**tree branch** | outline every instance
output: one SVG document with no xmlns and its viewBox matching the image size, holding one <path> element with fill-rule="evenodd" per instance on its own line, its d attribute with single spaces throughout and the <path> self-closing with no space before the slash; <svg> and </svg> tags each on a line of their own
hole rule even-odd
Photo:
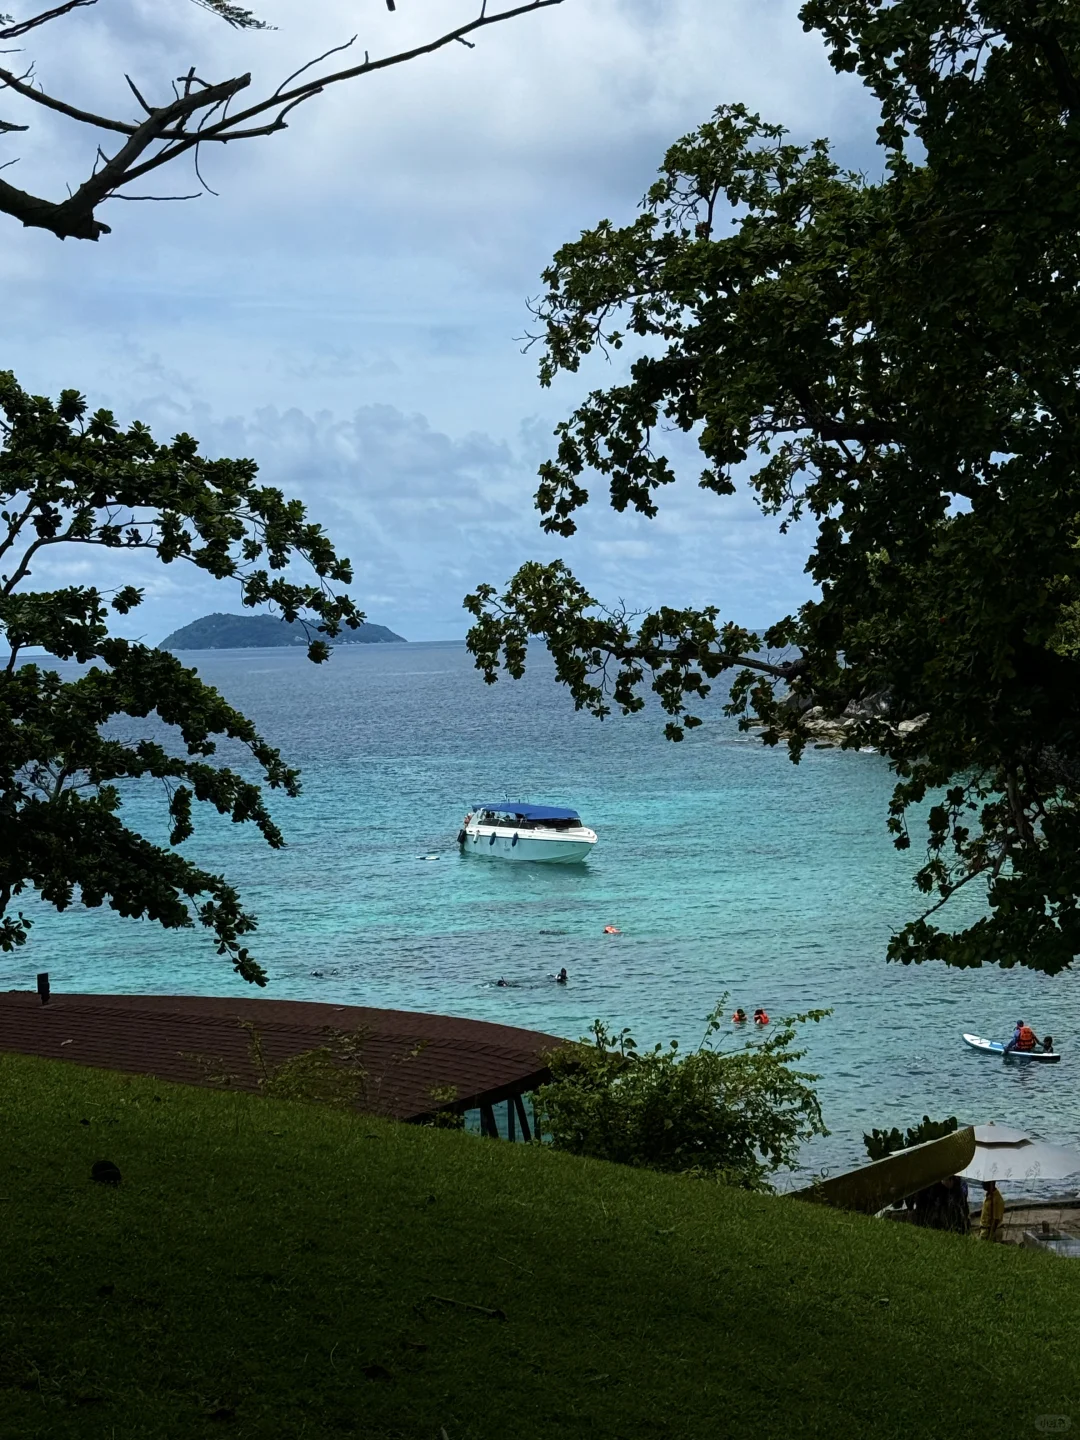
<svg viewBox="0 0 1080 1440">
<path fill-rule="evenodd" d="M 373 62 L 365 51 L 363 63 L 320 78 L 312 77 L 291 89 L 283 88 L 310 67 L 354 43 L 337 46 L 292 73 L 271 95 L 232 116 L 227 115 L 190 133 L 185 127 L 195 112 L 216 110 L 251 83 L 249 74 L 212 85 L 197 79 L 193 68 L 184 79 L 184 88 L 169 105 L 153 109 L 128 77 L 129 86 L 147 115 L 139 124 L 111 119 L 80 109 L 43 92 L 9 70 L 0 67 L 0 86 L 81 124 L 128 136 L 118 152 L 62 203 L 49 202 L 0 181 L 0 210 L 30 226 L 47 229 L 60 238 L 98 239 L 111 228 L 94 217 L 94 209 L 124 185 L 205 142 L 221 142 L 265 136 L 286 128 L 288 112 L 322 92 L 326 87 L 407 62 L 435 52 L 483 28 L 560 4 L 563 0 L 527 0 L 494 14 L 488 14 L 485 0 L 478 16 L 429 42 Z M 66 4 L 38 19 L 39 23 L 93 0 L 69 0 Z M 275 111 L 265 123 L 253 126 L 248 122 Z M 163 149 L 145 159 L 146 150 L 159 142 Z"/>
<path fill-rule="evenodd" d="M 735 655 L 725 660 L 724 669 L 742 667 L 756 670 L 784 680 L 790 680 L 805 672 L 807 665 L 802 657 L 778 665 L 749 656 Z M 614 659 L 621 661 L 641 661 L 652 667 L 656 662 L 673 661 L 685 661 L 688 657 L 685 651 L 643 648 L 635 646 L 612 646 L 601 646 Z"/>
<path fill-rule="evenodd" d="M 31 499 L 25 510 L 20 514 L 11 516 L 8 525 L 8 534 L 0 543 L 0 558 L 4 555 L 15 543 L 24 525 L 37 508 L 38 503 L 36 499 Z"/>
<path fill-rule="evenodd" d="M 75 193 L 59 204 L 41 200 L 0 181 L 0 209 L 23 221 L 24 225 L 49 229 L 60 238 L 70 237 L 96 240 L 111 228 L 94 218 L 94 209 L 117 188 L 153 166 L 137 166 L 134 162 L 174 124 L 187 118 L 197 110 L 221 103 L 250 83 L 250 74 L 184 95 L 169 105 L 152 111 L 144 122 L 132 130 L 126 143 L 100 169 L 96 169 Z M 162 163 L 172 155 L 167 150 L 155 163 Z M 185 136 L 187 143 L 196 143 L 192 137 Z"/>
<path fill-rule="evenodd" d="M 1049 32 L 1044 21 L 1021 29 L 1020 33 L 1039 50 L 1051 74 L 1060 102 L 1071 118 L 1080 113 L 1080 85 L 1057 38 Z"/>
<path fill-rule="evenodd" d="M 0 40 L 4 40 L 18 38 L 32 30 L 50 21 L 61 17 L 74 9 L 96 4 L 98 0 L 65 0 L 67 2 L 28 20 L 0 29 Z"/>
<path fill-rule="evenodd" d="M 204 191 L 181 195 L 115 195 L 110 198 L 128 201 L 181 201 L 202 198 Z M 205 189 L 209 191 L 208 185 Z"/>
<path fill-rule="evenodd" d="M 14 574 L 9 578 L 5 577 L 4 583 L 0 588 L 0 595 L 8 596 L 14 592 L 18 584 L 30 573 L 29 562 L 39 550 L 49 545 L 71 541 L 73 537 L 70 531 L 51 536 L 40 536 L 27 547 Z"/>
</svg>

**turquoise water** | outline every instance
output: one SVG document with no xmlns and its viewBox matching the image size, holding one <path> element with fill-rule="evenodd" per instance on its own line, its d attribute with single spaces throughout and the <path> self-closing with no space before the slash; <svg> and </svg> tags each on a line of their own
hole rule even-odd
<svg viewBox="0 0 1080 1440">
<path fill-rule="evenodd" d="M 891 777 L 878 756 L 811 750 L 800 765 L 742 735 L 709 704 L 706 724 L 679 746 L 666 742 L 657 712 L 599 722 L 576 712 L 539 655 L 525 681 L 486 687 L 460 644 L 349 647 L 320 668 L 293 652 L 212 652 L 184 657 L 249 715 L 304 773 L 304 795 L 273 804 L 289 848 L 273 853 L 252 833 L 210 816 L 184 852 L 231 877 L 261 920 L 253 948 L 271 976 L 266 995 L 459 1014 L 577 1036 L 597 1017 L 631 1029 L 639 1041 L 699 1039 L 704 1017 L 723 992 L 749 1010 L 761 1004 L 774 1016 L 831 1005 L 836 1013 L 807 1036 L 831 1137 L 807 1150 L 806 1165 L 834 1169 L 862 1161 L 862 1130 L 953 1113 L 977 1122 L 998 1118 L 1062 1143 L 1080 1142 L 1073 1061 L 1029 1072 L 981 1058 L 960 1043 L 963 1029 L 998 1037 L 1021 1015 L 1070 1051 L 1080 1031 L 1080 1004 L 1073 976 L 886 966 L 886 939 L 918 906 L 910 879 L 916 861 L 893 850 L 883 824 Z M 54 990 L 221 994 L 246 992 L 202 932 L 172 932 L 77 906 L 65 914 L 29 907 L 36 921 L 29 945 L 0 959 L 0 988 L 32 987 L 35 971 L 48 970 Z M 470 802 L 507 793 L 576 806 L 601 839 L 584 867 L 522 866 L 459 856 L 454 837 Z M 129 824 L 162 836 L 160 792 L 138 787 L 129 800 Z M 560 988 L 549 977 L 565 964 L 572 983 Z"/>
</svg>

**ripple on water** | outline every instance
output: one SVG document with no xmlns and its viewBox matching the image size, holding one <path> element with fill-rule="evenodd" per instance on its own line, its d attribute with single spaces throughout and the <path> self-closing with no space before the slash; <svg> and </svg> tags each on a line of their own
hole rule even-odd
<svg viewBox="0 0 1080 1440">
<path fill-rule="evenodd" d="M 292 652 L 221 652 L 189 657 L 305 774 L 298 801 L 270 800 L 289 847 L 276 853 L 228 822 L 212 816 L 184 853 L 235 880 L 261 921 L 254 948 L 272 977 L 268 995 L 469 1015 L 574 1036 L 599 1016 L 640 1039 L 699 1041 L 704 1017 L 725 990 L 731 1006 L 764 1004 L 773 1016 L 830 1005 L 835 1014 L 805 1037 L 831 1135 L 807 1148 L 806 1164 L 840 1169 L 861 1162 L 863 1129 L 916 1123 L 924 1113 L 1006 1121 L 1067 1144 L 1080 1142 L 1069 1051 L 1080 1014 L 1074 979 L 994 970 L 950 972 L 940 967 L 886 967 L 883 956 L 890 933 L 916 911 L 911 858 L 894 851 L 883 828 L 890 778 L 880 756 L 811 751 L 800 766 L 736 733 L 710 701 L 706 725 L 676 747 L 663 740 L 657 711 L 599 723 L 573 710 L 542 658 L 524 682 L 485 687 L 460 646 L 352 647 L 317 669 Z M 61 915 L 31 905 L 34 938 L 23 951 L 0 957 L 0 986 L 32 987 L 35 970 L 49 970 L 54 990 L 231 994 L 246 992 L 203 937 L 76 907 Z M 477 798 L 506 791 L 579 807 L 601 838 L 587 866 L 517 866 L 459 856 L 454 841 L 463 813 Z M 1020 1013 L 1054 1036 L 1066 1056 L 1058 1067 L 1023 1071 L 966 1051 L 960 1032 L 1005 1033 Z M 131 823 L 155 838 L 163 835 L 159 794 L 135 788 L 128 803 Z M 557 987 L 546 978 L 565 965 L 571 984 Z"/>
</svg>

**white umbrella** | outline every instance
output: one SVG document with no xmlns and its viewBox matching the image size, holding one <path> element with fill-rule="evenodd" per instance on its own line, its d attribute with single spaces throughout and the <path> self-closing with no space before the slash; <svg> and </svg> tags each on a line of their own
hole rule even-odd
<svg viewBox="0 0 1080 1440">
<path fill-rule="evenodd" d="M 963 1178 L 976 1181 L 1041 1180 L 1058 1180 L 1080 1173 L 1080 1153 L 1030 1137 L 1020 1131 L 992 1123 L 975 1127 L 976 1150 L 974 1158 L 966 1168 L 958 1173 Z"/>
</svg>

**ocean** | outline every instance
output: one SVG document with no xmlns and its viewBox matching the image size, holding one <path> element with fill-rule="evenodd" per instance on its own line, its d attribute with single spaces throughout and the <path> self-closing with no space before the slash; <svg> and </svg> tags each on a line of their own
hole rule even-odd
<svg viewBox="0 0 1080 1440">
<path fill-rule="evenodd" d="M 288 847 L 272 852 L 252 828 L 206 814 L 183 852 L 230 877 L 260 920 L 251 947 L 270 975 L 266 996 L 441 1012 L 580 1037 L 596 1017 L 646 1043 L 700 1041 L 707 1013 L 726 994 L 726 1009 L 765 1007 L 773 1017 L 830 1006 L 834 1014 L 806 1032 L 806 1043 L 830 1135 L 804 1149 L 804 1170 L 835 1172 L 863 1162 L 862 1131 L 956 1114 L 963 1122 L 1003 1121 L 1059 1143 L 1080 1143 L 1074 1087 L 1080 1004 L 1074 975 L 886 965 L 888 935 L 919 910 L 911 878 L 920 854 L 917 826 L 911 853 L 896 852 L 884 827 L 891 776 L 877 755 L 813 749 L 794 767 L 782 748 L 768 750 L 721 715 L 721 690 L 703 706 L 706 723 L 679 745 L 665 741 L 659 708 L 601 722 L 574 710 L 545 653 L 535 652 L 525 680 L 486 686 L 461 643 L 344 646 L 321 668 L 291 650 L 189 652 L 181 657 L 244 712 L 304 775 L 300 799 L 271 798 Z M 48 971 L 56 992 L 246 994 L 203 930 L 173 931 L 76 905 L 61 915 L 32 901 L 22 906 L 35 921 L 28 945 L 0 959 L 0 988 L 32 988 L 36 971 Z M 592 856 L 581 866 L 516 865 L 461 856 L 454 841 L 467 808 L 506 795 L 575 807 L 600 836 Z M 1021 1015 L 1066 1054 L 1057 1067 L 1006 1067 L 963 1046 L 963 1030 L 1004 1039 Z M 166 835 L 162 791 L 140 783 L 126 795 L 127 822 L 154 839 Z M 979 902 L 960 895 L 956 915 L 971 917 Z M 558 987 L 551 977 L 565 965 L 571 983 Z"/>
</svg>

